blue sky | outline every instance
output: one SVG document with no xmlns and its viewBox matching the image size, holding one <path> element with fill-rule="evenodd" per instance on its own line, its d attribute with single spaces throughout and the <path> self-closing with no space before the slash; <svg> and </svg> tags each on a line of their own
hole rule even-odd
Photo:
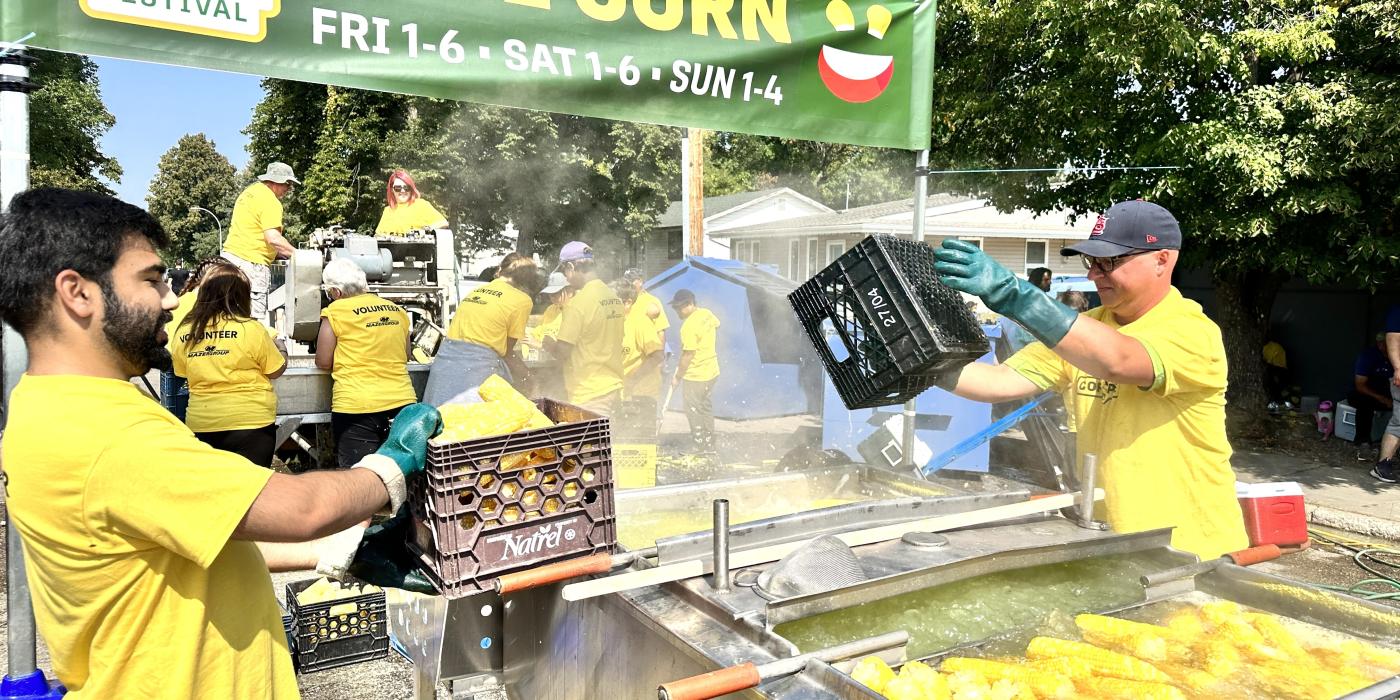
<svg viewBox="0 0 1400 700">
<path fill-rule="evenodd" d="M 113 59 L 97 58 L 102 95 L 107 108 L 116 117 L 116 124 L 102 139 L 102 151 L 118 160 L 124 171 L 123 179 L 115 188 L 121 199 L 145 208 L 148 187 L 155 174 L 160 157 L 185 134 L 201 132 L 213 140 L 219 151 L 240 169 L 247 163 L 247 137 L 240 133 L 250 121 L 253 109 L 262 96 L 258 77 Z"/>
</svg>

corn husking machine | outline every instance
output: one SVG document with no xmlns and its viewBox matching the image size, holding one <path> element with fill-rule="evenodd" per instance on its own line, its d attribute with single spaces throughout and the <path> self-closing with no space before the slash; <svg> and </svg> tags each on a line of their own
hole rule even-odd
<svg viewBox="0 0 1400 700">
<path fill-rule="evenodd" d="M 458 303 L 458 270 L 453 231 L 449 229 L 412 231 L 404 235 L 373 236 L 338 227 L 314 230 L 305 244 L 280 268 L 274 268 L 274 288 L 268 299 L 272 324 L 291 339 L 288 370 L 273 383 L 278 396 L 278 446 L 292 438 L 316 464 L 335 465 L 329 429 L 331 396 L 330 373 L 316 367 L 309 346 L 317 340 L 321 311 L 329 301 L 322 288 L 322 272 L 327 262 L 337 258 L 349 258 L 365 271 L 370 292 L 403 307 L 411 317 L 414 354 L 409 363 L 410 378 L 421 397 L 429 366 L 424 362 L 435 353 Z M 283 271 L 280 287 L 275 275 Z"/>
<path fill-rule="evenodd" d="M 1342 637 L 1400 650 L 1400 611 L 1219 560 L 1204 562 L 1171 547 L 1171 529 L 1117 534 L 1095 521 L 1095 460 L 1087 454 L 1075 481 L 1052 495 L 992 477 L 969 482 L 846 462 L 736 479 L 613 490 L 607 421 L 599 420 L 589 438 L 563 423 L 550 446 L 514 435 L 488 439 L 490 451 L 464 444 L 430 448 L 428 473 L 453 489 L 426 492 L 433 503 L 414 514 L 420 550 L 436 546 L 440 573 L 470 557 L 476 579 L 458 579 L 439 596 L 391 593 L 387 608 L 392 642 L 416 667 L 415 697 L 425 700 L 447 683 L 456 698 L 542 700 L 741 697 L 792 700 L 881 698 L 848 674 L 858 658 L 876 654 L 890 663 L 955 655 L 1006 657 L 1019 655 L 1029 635 L 1064 633 L 1084 611 L 1148 621 L 1181 606 L 1224 600 L 1290 619 L 1316 637 Z M 902 403 L 926 389 L 949 365 L 982 355 L 986 342 L 959 298 L 935 281 L 927 247 L 878 235 L 862 243 L 789 296 L 848 406 Z M 567 489 L 580 472 L 584 478 L 579 504 L 537 513 L 510 508 Z M 1347 698 L 1383 698 L 1400 693 L 1397 667 Z M 548 457 L 561 476 L 553 483 L 541 468 L 504 467 L 518 450 Z M 848 358 L 832 353 L 822 324 L 833 325 Z M 575 522 L 589 521 L 581 539 Z"/>
</svg>

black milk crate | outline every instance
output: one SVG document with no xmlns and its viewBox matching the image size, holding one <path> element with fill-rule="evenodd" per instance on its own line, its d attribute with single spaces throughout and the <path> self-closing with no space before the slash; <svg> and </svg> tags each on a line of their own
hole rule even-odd
<svg viewBox="0 0 1400 700">
<path fill-rule="evenodd" d="M 287 611 L 285 607 L 281 607 L 282 613 L 282 623 L 289 651 L 294 651 L 295 647 L 294 634 L 294 617 Z M 295 655 L 293 652 L 292 656 L 295 668 Z"/>
<path fill-rule="evenodd" d="M 867 408 L 904 403 L 932 386 L 939 375 L 955 370 L 988 352 L 989 343 L 959 293 L 938 281 L 932 247 L 887 235 L 868 236 L 790 294 L 788 299 L 818 352 L 837 391 L 848 409 Z M 827 338 L 827 328 L 833 329 L 835 338 Z"/>
<path fill-rule="evenodd" d="M 298 672 L 307 673 L 338 667 L 387 656 L 389 645 L 385 594 L 382 590 L 330 601 L 300 605 L 295 595 L 313 584 L 316 578 L 288 583 L 286 587 L 287 608 L 292 619 L 292 654 L 294 665 Z"/>
<path fill-rule="evenodd" d="M 414 528 L 409 547 L 419 556 L 427 573 L 444 595 L 455 598 L 490 588 L 501 574 L 603 551 L 611 551 L 617 541 L 610 420 L 566 403 L 545 399 L 535 403 L 556 426 L 454 443 L 429 445 L 424 479 L 414 482 L 409 499 Z"/>
</svg>

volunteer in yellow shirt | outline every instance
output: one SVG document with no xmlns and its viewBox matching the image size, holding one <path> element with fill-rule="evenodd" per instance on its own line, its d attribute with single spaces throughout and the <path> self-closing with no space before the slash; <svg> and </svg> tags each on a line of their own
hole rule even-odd
<svg viewBox="0 0 1400 700">
<path fill-rule="evenodd" d="M 400 306 L 368 292 L 368 283 L 364 271 L 351 260 L 339 258 L 328 263 L 323 271 L 323 283 L 332 301 L 322 312 L 315 357 L 317 367 L 331 371 L 333 383 L 331 424 L 340 468 L 349 468 L 379 447 L 387 437 L 392 420 L 403 406 L 413 403 L 417 398 L 407 370 L 411 328 L 409 315 Z"/>
<path fill-rule="evenodd" d="M 998 366 L 971 363 L 942 383 L 967 399 L 997 402 L 1030 396 L 1049 389 L 1064 394 L 1077 422 L 1080 463 L 1087 452 L 1098 456 L 1098 485 L 1106 490 L 1105 513 L 1109 524 L 1119 533 L 1173 527 L 1172 546 L 1208 559 L 1248 547 L 1230 463 L 1231 450 L 1225 431 L 1226 359 L 1220 329 L 1170 283 L 1182 240 L 1177 220 L 1163 207 L 1140 200 L 1116 204 L 1101 216 L 1089 239 L 1063 249 L 1061 255 L 1081 254 L 1104 305 L 1079 315 L 1013 275 L 971 244 L 947 239 L 936 252 L 938 275 L 949 287 L 981 297 L 992 310 L 1012 318 L 1039 339 Z"/>
<path fill-rule="evenodd" d="M 271 382 L 286 370 L 285 353 L 277 347 L 267 328 L 249 317 L 249 283 L 241 273 L 216 276 L 204 282 L 195 305 L 177 329 L 172 354 L 175 372 L 188 379 L 191 394 L 185 422 L 199 439 L 216 448 L 240 454 L 255 464 L 271 468 L 275 447 L 277 401 Z"/>
<path fill-rule="evenodd" d="M 561 360 L 567 398 L 570 403 L 602 415 L 611 416 L 617 409 L 623 386 L 623 359 L 622 355 L 624 315 L 622 302 L 607 284 L 598 279 L 592 249 L 586 243 L 574 241 L 567 244 L 561 249 L 559 269 L 577 291 L 563 310 L 559 332 L 555 337 L 545 340 L 545 349 Z"/>
<path fill-rule="evenodd" d="M 252 318 L 263 322 L 267 322 L 267 296 L 270 291 L 271 275 L 269 264 L 277 259 L 291 257 L 295 249 L 283 235 L 283 207 L 281 202 L 291 191 L 294 184 L 301 184 L 295 177 L 292 168 L 284 163 L 274 162 L 269 165 L 266 172 L 242 192 L 236 200 L 229 227 L 229 232 L 221 255 L 241 269 L 250 281 Z"/>
<path fill-rule="evenodd" d="M 207 259 L 198 264 L 186 280 L 179 292 L 179 305 L 173 310 L 171 320 L 165 324 L 164 330 L 168 338 L 167 350 L 174 352 L 176 330 L 193 307 L 198 295 L 198 288 L 203 280 L 214 275 L 237 272 L 237 268 L 226 260 L 217 257 Z M 182 422 L 185 420 L 189 398 L 188 384 L 185 378 L 176 374 L 173 369 L 161 371 L 161 400 L 163 405 Z"/>
<path fill-rule="evenodd" d="M 614 290 L 623 303 L 625 313 L 623 339 L 624 398 L 630 401 L 639 399 L 650 400 L 649 414 L 655 415 L 656 402 L 660 400 L 662 352 L 663 346 L 661 338 L 654 330 L 655 326 L 644 307 L 638 305 L 636 288 L 624 281 L 615 284 Z"/>
<path fill-rule="evenodd" d="M 547 299 L 548 305 L 535 326 L 527 331 L 527 342 L 539 347 L 545 337 L 556 337 L 562 320 L 562 312 L 575 293 L 564 274 L 554 271 L 549 276 L 547 285 L 539 292 Z"/>
<path fill-rule="evenodd" d="M 448 228 L 447 218 L 421 196 L 412 177 L 405 170 L 395 170 L 388 180 L 386 191 L 386 205 L 374 233 L 381 235 L 403 235 L 415 230 Z"/>
<path fill-rule="evenodd" d="M 715 454 L 714 436 L 713 393 L 720 371 L 716 346 L 720 321 L 712 312 L 697 305 L 695 295 L 688 288 L 677 291 L 669 304 L 683 321 L 680 332 L 682 354 L 671 386 L 682 385 L 686 414 L 695 448 L 702 454 Z"/>
<path fill-rule="evenodd" d="M 635 305 L 640 309 L 644 316 L 652 321 L 659 338 L 664 343 L 664 331 L 670 328 L 669 318 L 665 312 L 660 300 L 645 289 L 645 273 L 639 268 L 630 268 L 623 273 L 623 281 L 635 290 L 636 296 Z"/>
<path fill-rule="evenodd" d="M 504 259 L 495 278 L 472 292 L 459 304 L 442 345 L 432 363 L 422 401 L 438 407 L 447 403 L 474 403 L 477 387 L 494 373 L 517 383 L 524 382 L 527 371 L 514 347 L 525 335 L 525 328 L 534 305 L 533 296 L 540 287 L 539 270 L 532 259 L 513 253 Z"/>
<path fill-rule="evenodd" d="M 72 700 L 230 698 L 293 700 L 299 695 L 268 570 L 299 570 L 346 559 L 331 541 L 303 542 L 342 531 L 390 503 L 395 509 L 406 497 L 405 479 L 422 471 L 426 442 L 441 419 L 425 405 L 402 411 L 386 448 L 351 470 L 288 475 L 257 467 L 237 454 L 213 449 L 129 382 L 132 377 L 171 366 L 162 324 L 178 300 L 165 283 L 158 250 L 170 242 L 157 221 L 143 210 L 112 198 L 87 192 L 42 188 L 15 195 L 0 221 L 0 319 L 16 328 L 29 348 L 27 369 L 11 395 L 9 421 L 0 449 L 7 482 L 6 508 L 22 544 L 37 628 L 50 650 L 54 672 Z M 285 543 L 260 552 L 259 540 Z"/>
</svg>

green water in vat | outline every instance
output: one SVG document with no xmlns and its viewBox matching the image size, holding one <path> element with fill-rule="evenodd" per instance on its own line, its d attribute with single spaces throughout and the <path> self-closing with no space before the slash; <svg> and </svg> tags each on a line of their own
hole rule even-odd
<svg viewBox="0 0 1400 700">
<path fill-rule="evenodd" d="M 1046 625 L 1054 617 L 1108 609 L 1140 602 L 1144 593 L 1138 577 L 1158 567 L 1149 566 L 1140 555 L 1118 555 L 997 573 L 875 601 L 778 625 L 774 631 L 807 652 L 901 629 L 909 632 L 908 658 L 919 658 L 1021 628 Z"/>
</svg>

